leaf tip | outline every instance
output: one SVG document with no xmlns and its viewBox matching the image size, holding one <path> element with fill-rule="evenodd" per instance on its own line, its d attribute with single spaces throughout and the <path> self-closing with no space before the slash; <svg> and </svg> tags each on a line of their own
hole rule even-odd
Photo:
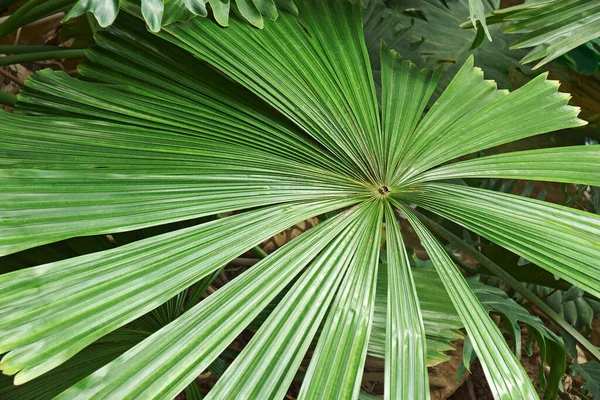
<svg viewBox="0 0 600 400">
<path fill-rule="evenodd" d="M 13 384 L 16 386 L 22 385 L 28 382 L 30 379 L 27 378 L 26 375 L 25 375 L 20 372 L 14 377 Z"/>
<path fill-rule="evenodd" d="M 589 124 L 589 122 L 585 120 L 579 118 L 575 118 L 574 122 L 577 123 L 577 126 L 585 126 Z M 579 115 L 580 109 L 579 107 L 575 107 L 576 109 L 576 115 Z"/>
</svg>

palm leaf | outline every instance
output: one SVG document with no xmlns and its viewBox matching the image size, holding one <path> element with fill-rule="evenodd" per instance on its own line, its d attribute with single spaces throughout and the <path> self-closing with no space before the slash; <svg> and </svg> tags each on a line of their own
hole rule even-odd
<svg viewBox="0 0 600 400">
<path fill-rule="evenodd" d="M 410 183 L 462 178 L 505 178 L 575 183 L 590 185 L 600 185 L 600 145 L 590 145 L 588 146 L 574 146 L 514 152 L 501 154 L 454 163 L 433 169 L 422 174 Z"/>
<path fill-rule="evenodd" d="M 122 354 L 148 336 L 141 334 L 128 334 L 127 336 L 119 335 L 117 340 L 104 339 L 84 349 L 74 357 L 57 368 L 47 373 L 35 380 L 19 386 L 13 386 L 12 378 L 4 375 L 0 376 L 0 395 L 3 399 L 10 400 L 38 399 L 50 399 L 59 394 L 64 390 Z"/>
<path fill-rule="evenodd" d="M 355 224 L 352 229 L 348 229 L 338 242 L 322 254 L 323 262 L 316 260 L 294 285 L 271 314 L 248 345 L 236 359 L 231 368 L 210 392 L 208 398 L 228 398 L 232 396 L 242 396 L 250 398 L 275 398 L 284 397 L 317 330 L 321 324 L 343 280 L 360 263 L 359 252 L 364 248 L 377 248 L 377 244 L 369 241 L 368 231 L 373 231 L 373 226 Z M 373 215 L 377 208 L 372 205 L 362 212 L 364 216 Z M 320 334 L 324 335 L 329 327 L 325 326 Z M 378 221 L 371 217 L 373 224 Z"/>
<path fill-rule="evenodd" d="M 281 14 L 277 22 L 259 31 L 242 24 L 236 24 L 223 31 L 216 25 L 193 19 L 192 25 L 176 25 L 166 29 L 169 35 L 164 37 L 214 66 L 248 88 L 280 111 L 333 153 L 348 172 L 364 181 L 375 184 L 380 174 L 378 167 L 383 161 L 383 147 L 377 113 L 377 104 L 364 42 L 354 39 L 362 37 L 362 27 L 360 23 L 360 7 L 343 1 L 330 1 L 315 3 L 305 0 L 298 2 L 302 12 L 299 18 Z M 242 59 L 236 52 L 240 47 L 252 51 L 245 51 Z M 279 54 L 278 62 L 273 64 L 271 54 Z M 324 103 L 323 98 L 330 99 Z"/>
<path fill-rule="evenodd" d="M 385 95 L 380 115 L 358 4 L 335 0 L 298 2 L 300 18 L 282 13 L 261 31 L 234 19 L 227 30 L 204 18 L 169 25 L 155 37 L 130 15 L 97 36 L 99 45 L 88 51 L 89 61 L 82 65 L 80 79 L 44 70 L 29 80 L 13 115 L 0 114 L 0 180 L 3 185 L 0 228 L 2 252 L 9 253 L 81 235 L 108 234 L 233 211 L 239 214 L 148 238 L 117 248 L 0 275 L 1 352 L 6 352 L 0 367 L 20 384 L 57 367 L 97 340 L 127 323 L 145 323 L 139 318 L 163 304 L 161 323 L 171 323 L 60 395 L 64 398 L 117 397 L 173 398 L 187 387 L 282 291 L 286 294 L 212 396 L 247 397 L 245 393 L 281 397 L 323 320 L 317 345 L 300 396 L 358 398 L 364 360 L 368 352 L 388 352 L 388 385 L 410 379 L 394 366 L 411 364 L 415 394 L 426 395 L 423 337 L 409 346 L 420 358 L 406 359 L 393 346 L 394 326 L 422 332 L 417 315 L 422 314 L 428 354 L 449 346 L 458 313 L 474 343 L 496 396 L 519 399 L 536 396 L 522 368 L 446 253 L 404 203 L 414 203 L 460 223 L 533 261 L 545 256 L 544 268 L 564 275 L 593 294 L 599 294 L 594 249 L 575 253 L 598 238 L 598 221 L 585 213 L 493 192 L 424 181 L 420 174 L 470 153 L 521 138 L 583 124 L 555 83 L 540 76 L 513 93 L 497 90 L 468 59 L 429 112 L 422 116 L 436 83 L 436 73 L 419 70 L 390 51 L 382 52 Z M 333 211 L 337 214 L 283 247 L 178 318 L 183 290 L 206 282 L 229 261 L 278 232 L 305 219 Z M 449 294 L 435 295 L 417 279 L 397 279 L 419 274 L 409 269 L 388 204 L 401 208 L 421 237 Z M 389 226 L 391 258 L 385 270 L 385 295 L 377 295 L 381 228 L 385 209 Z M 583 157 L 564 173 L 535 164 L 535 176 L 551 180 L 594 178 L 581 172 L 588 163 Z M 429 325 L 427 300 L 444 301 L 449 295 L 455 311 Z M 273 17 L 272 2 L 245 2 L 261 10 Z M 397 312 L 401 304 L 411 310 L 409 321 Z M 141 19 L 143 11 L 128 4 L 126 10 Z M 497 168 L 497 158 L 483 158 L 490 166 Z M 419 96 L 409 95 L 408 88 L 418 88 Z M 416 291 L 420 301 L 404 296 Z M 300 327 L 297 331 L 285 324 L 290 321 Z M 252 377 L 245 369 L 261 371 Z M 398 112 L 406 122 L 393 119 Z"/>
<path fill-rule="evenodd" d="M 464 326 L 455 310 L 440 278 L 436 271 L 431 269 L 422 269 L 412 268 L 411 273 L 419 302 L 419 307 L 422 317 L 426 336 L 427 366 L 433 366 L 449 360 L 451 358 L 447 353 L 456 349 L 452 342 L 464 338 L 459 330 Z M 368 350 L 368 354 L 382 359 L 386 359 L 387 323 L 388 279 L 387 264 L 381 264 L 379 270 L 375 308 L 371 336 Z"/>
<path fill-rule="evenodd" d="M 318 271 L 324 263 L 328 265 L 337 263 L 346 247 L 341 245 L 346 235 L 333 239 L 360 214 L 356 211 L 349 211 L 309 231 L 280 249 L 219 291 L 212 295 L 172 323 L 168 325 L 137 346 L 62 394 L 57 398 L 86 398 L 108 394 L 126 397 L 170 398 L 175 396 L 190 382 L 206 368 L 276 295 L 281 290 L 330 242 L 331 256 L 327 252 L 313 262 Z M 170 375 L 169 379 L 164 379 L 165 374 Z"/>
<path fill-rule="evenodd" d="M 411 192 L 406 194 L 405 200 L 416 202 L 422 206 L 464 226 L 520 255 L 595 296 L 600 298 L 600 282 L 597 261 L 600 255 L 600 250 L 597 245 L 600 235 L 600 217 L 590 213 L 513 195 L 455 185 L 437 183 L 416 185 Z M 560 245 L 560 251 L 555 250 Z"/>
<path fill-rule="evenodd" d="M 477 35 L 480 36 L 484 33 L 491 42 L 492 38 L 488 29 L 485 16 L 485 9 L 484 0 L 468 0 L 469 8 L 470 20 L 473 25 L 477 27 Z"/>
<path fill-rule="evenodd" d="M 0 247 L 6 253 L 74 236 L 127 230 L 245 208 L 240 201 L 252 207 L 297 199 L 345 196 L 327 176 L 327 169 L 337 169 L 321 149 L 263 105 L 242 96 L 228 97 L 234 86 L 205 66 L 204 76 L 208 81 L 200 81 L 192 71 L 196 62 L 186 54 L 176 60 L 167 58 L 162 54 L 179 54 L 178 49 L 165 43 L 152 44 L 148 34 L 139 29 L 127 29 L 128 40 L 147 54 L 134 67 L 123 57 L 129 49 L 119 40 L 126 35 L 125 31 L 111 27 L 111 32 L 100 36 L 100 48 L 90 51 L 91 62 L 81 67 L 82 73 L 92 79 L 101 79 L 110 84 L 102 85 L 80 82 L 77 86 L 64 74 L 44 71 L 29 82 L 16 112 L 35 116 L 26 126 L 20 125 L 23 117 L 6 116 L 3 128 L 12 135 L 1 138 L 0 163 L 7 166 L 2 173 L 7 184 L 1 209 L 8 216 L 23 206 L 34 189 L 41 199 L 34 201 L 36 208 L 50 210 L 43 219 L 28 218 L 27 226 L 39 226 L 34 232 L 9 224 L 0 228 L 3 232 Z M 325 170 L 297 164 L 290 160 L 302 160 L 321 157 Z M 189 110 L 175 118 L 168 109 L 158 111 L 157 104 L 181 111 L 186 103 Z M 259 154 L 247 149 L 236 152 L 231 147 L 231 142 L 253 147 Z M 105 122 L 97 123 L 78 119 L 91 116 L 104 117 Z M 357 186 L 354 180 L 340 176 L 342 186 Z M 69 126 L 65 125 L 65 117 L 50 116 L 41 119 L 38 115 L 68 114 Z M 44 144 L 38 151 L 26 151 L 33 143 Z M 286 170 L 294 176 L 288 183 L 281 179 Z M 139 74 L 141 65 L 158 73 Z M 328 188 L 320 195 L 319 180 Z M 114 140 L 108 143 L 102 139 L 109 134 Z M 236 131 L 225 129 L 235 123 Z M 297 178 L 305 183 L 298 185 L 293 183 Z M 185 76 L 189 77 L 185 84 L 179 83 Z M 79 96 L 70 95 L 77 88 Z M 130 85 L 113 85 L 127 81 Z M 265 196 L 269 191 L 274 197 Z"/>
<path fill-rule="evenodd" d="M 0 366 L 7 374 L 19 373 L 15 382 L 26 382 L 60 364 L 97 339 L 160 305 L 198 280 L 214 271 L 235 257 L 284 229 L 308 218 L 352 203 L 340 203 L 335 206 L 328 202 L 318 203 L 286 204 L 243 214 L 144 240 L 112 250 L 18 271 L 0 276 L 0 289 L 3 294 L 0 305 L 5 310 L 1 324 L 0 349 L 2 353 L 10 352 L 1 359 Z M 213 242 L 227 245 L 227 249 L 210 246 Z M 64 329 L 69 329 L 70 336 L 63 335 Z M 44 352 L 31 351 L 43 346 Z M 277 214 L 277 224 L 271 220 Z"/>
<path fill-rule="evenodd" d="M 435 270 L 412 268 L 411 272 L 416 290 L 426 335 L 427 365 L 432 366 L 439 364 L 452 358 L 447 353 L 455 349 L 453 342 L 464 337 L 459 331 L 463 326 L 444 288 L 443 284 Z M 378 281 L 376 287 L 375 306 L 370 339 L 367 354 L 381 359 L 385 359 L 387 332 L 388 273 L 386 263 L 380 263 L 378 270 Z M 251 329 L 258 330 L 281 301 L 287 292 L 283 291 L 261 313 L 250 325 Z"/>
<path fill-rule="evenodd" d="M 388 271 L 387 312 L 385 365 L 385 393 L 387 399 L 414 399 L 429 398 L 429 383 L 426 362 L 426 350 L 425 331 L 408 258 L 396 219 L 391 206 L 387 205 L 385 212 Z"/>
<path fill-rule="evenodd" d="M 404 153 L 407 146 L 411 141 L 412 135 L 433 92 L 438 83 L 440 70 L 435 72 L 428 70 L 419 70 L 414 63 L 403 61 L 395 51 L 387 49 L 386 43 L 381 44 L 381 82 L 383 87 L 382 96 L 382 127 L 386 144 L 388 149 L 386 163 L 389 169 L 386 173 L 386 180 L 391 181 Z"/>
<path fill-rule="evenodd" d="M 404 152 L 402 161 L 397 170 L 395 179 L 401 183 L 439 164 L 473 152 L 556 129 L 585 125 L 584 121 L 577 119 L 579 108 L 567 106 L 569 95 L 557 92 L 558 83 L 546 80 L 546 74 L 538 76 L 522 87 L 512 92 L 497 90 L 494 82 L 484 80 L 482 70 L 473 67 L 472 56 L 461 68 L 453 80 L 412 134 L 415 138 Z"/>
<path fill-rule="evenodd" d="M 378 202 L 364 222 L 367 228 L 364 232 L 362 241 L 356 248 L 356 254 L 342 282 L 334 300 L 309 366 L 298 399 L 319 399 L 336 397 L 347 398 L 358 398 L 371 328 L 375 301 L 379 247 L 381 236 L 380 228 L 383 217 L 382 203 Z"/>
<path fill-rule="evenodd" d="M 534 399 L 538 397 L 529 378 L 504 340 L 498 328 L 491 319 L 469 286 L 444 249 L 435 238 L 406 206 L 396 203 L 395 205 L 404 213 L 419 236 L 443 281 L 455 307 L 465 325 L 466 330 L 481 361 L 483 369 L 493 394 L 495 398 L 515 398 Z"/>
</svg>

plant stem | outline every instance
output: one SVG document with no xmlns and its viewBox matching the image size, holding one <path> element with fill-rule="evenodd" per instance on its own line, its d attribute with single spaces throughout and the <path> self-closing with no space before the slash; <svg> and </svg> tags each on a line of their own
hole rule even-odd
<svg viewBox="0 0 600 400">
<path fill-rule="evenodd" d="M 28 25 L 43 18 L 60 13 L 66 11 L 71 8 L 72 5 L 74 5 L 76 1 L 72 0 L 49 0 L 40 5 L 34 9 L 29 13 L 22 18 L 21 25 L 22 26 Z"/>
<path fill-rule="evenodd" d="M 45 52 L 52 51 L 59 51 L 72 50 L 71 48 L 58 46 L 38 45 L 0 45 L 0 54 L 24 54 Z"/>
<path fill-rule="evenodd" d="M 0 66 L 16 64 L 46 60 L 69 58 L 85 57 L 85 49 L 70 49 L 66 50 L 59 50 L 12 55 L 0 58 Z"/>
<path fill-rule="evenodd" d="M 76 2 L 73 0 L 30 0 L 12 14 L 4 23 L 0 24 L 0 36 L 3 36 L 16 30 L 19 28 L 29 24 L 47 16 L 52 15 L 65 10 Z"/>
<path fill-rule="evenodd" d="M 21 22 L 27 14 L 37 6 L 44 2 L 46 0 L 30 0 L 18 9 L 4 22 L 0 26 L 0 36 L 3 36 L 15 30 L 24 25 Z"/>
<path fill-rule="evenodd" d="M 600 350 L 591 343 L 581 334 L 550 307 L 522 284 L 496 264 L 490 260 L 474 248 L 449 231 L 429 218 L 415 210 L 413 210 L 419 219 L 430 229 L 435 233 L 449 242 L 463 250 L 474 258 L 492 274 L 502 279 L 525 298 L 539 309 L 573 338 L 577 343 L 591 354 L 596 361 L 600 361 Z"/>
</svg>

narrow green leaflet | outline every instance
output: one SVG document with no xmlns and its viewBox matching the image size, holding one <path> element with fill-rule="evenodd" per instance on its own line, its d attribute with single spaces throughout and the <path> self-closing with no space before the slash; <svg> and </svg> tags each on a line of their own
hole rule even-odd
<svg viewBox="0 0 600 400">
<path fill-rule="evenodd" d="M 3 295 L 0 302 L 3 318 L 0 322 L 0 353 L 7 353 L 0 362 L 0 367 L 6 375 L 16 374 L 15 383 L 21 383 L 30 380 L 57 366 L 100 337 L 155 308 L 203 277 L 218 269 L 232 259 L 286 228 L 313 216 L 351 205 L 352 201 L 327 201 L 301 204 L 285 204 L 242 214 L 143 240 L 111 250 L 26 269 L 0 276 L 0 290 Z"/>
<path fill-rule="evenodd" d="M 381 225 L 383 221 L 383 204 L 378 201 L 374 210 L 362 221 L 367 227 L 362 233 L 365 237 L 360 244 L 336 295 L 322 330 L 300 391 L 299 400 L 339 398 L 358 399 L 371 328 L 374 308 L 377 277 L 379 250 L 381 239 Z"/>
<path fill-rule="evenodd" d="M 547 316 L 558 327 L 572 338 L 581 348 L 586 350 L 595 359 L 600 360 L 600 354 L 599 349 L 590 343 L 578 330 L 573 327 L 560 315 L 544 302 L 548 299 L 543 300 L 539 297 L 540 293 L 529 285 L 527 286 L 518 281 L 501 267 L 489 259 L 478 250 L 432 220 L 417 211 L 413 211 L 424 224 L 433 232 L 446 240 L 452 245 L 469 255 L 491 273 L 499 278 L 513 290 L 517 292 L 524 300 L 534 305 Z"/>
<path fill-rule="evenodd" d="M 486 23 L 485 12 L 485 8 L 483 0 L 468 0 L 469 7 L 470 19 L 472 24 L 477 27 L 477 34 L 481 35 L 480 30 L 483 30 L 489 41 L 493 41 Z"/>
<path fill-rule="evenodd" d="M 196 382 L 192 382 L 191 384 L 186 387 L 184 391 L 185 391 L 186 400 L 203 400 L 204 396 L 201 391 L 197 383 Z"/>
<path fill-rule="evenodd" d="M 249 23 L 258 28 L 261 29 L 264 27 L 264 23 L 261 12 L 257 7 L 253 0 L 235 0 L 236 5 L 239 12 Z"/>
<path fill-rule="evenodd" d="M 430 181 L 470 177 L 512 177 L 598 184 L 596 147 L 531 151 L 464 161 L 466 155 L 530 136 L 584 124 L 557 85 L 542 74 L 514 92 L 498 90 L 467 55 L 473 33 L 449 28 L 457 14 L 467 17 L 469 0 L 406 0 L 397 9 L 376 0 L 363 27 L 361 2 L 342 0 L 147 0 L 120 2 L 125 11 L 112 26 L 95 34 L 97 45 L 87 50 L 77 78 L 60 71 L 42 70 L 27 80 L 13 112 L 0 114 L 0 255 L 87 235 L 111 234 L 112 243 L 138 238 L 132 230 L 153 228 L 153 232 L 141 240 L 104 251 L 95 245 L 81 256 L 20 269 L 0 275 L 0 368 L 19 385 L 78 359 L 89 347 L 124 328 L 156 332 L 60 395 L 59 399 L 142 398 L 170 399 L 185 391 L 190 398 L 201 397 L 194 379 L 207 368 L 222 376 L 210 398 L 282 398 L 313 342 L 316 346 L 299 395 L 300 399 L 359 398 L 366 355 L 386 358 L 386 398 L 428 398 L 426 365 L 445 360 L 463 320 L 497 399 L 537 398 L 531 382 L 444 248 L 423 227 L 408 204 L 420 206 L 460 224 L 596 295 L 600 294 L 600 218 L 591 214 L 501 193 Z M 202 299 L 202 293 L 226 264 L 263 241 L 309 218 L 323 215 L 321 222 Z M 391 204 L 401 209 L 417 232 L 437 270 L 412 268 Z M 390 48 L 408 48 L 422 62 L 455 61 L 456 77 L 420 69 L 379 43 L 383 32 Z M 250 325 L 260 328 L 226 373 L 220 354 Z M 487 41 L 478 48 L 476 57 L 503 73 L 514 57 L 487 57 Z M 380 110 L 372 65 L 381 62 L 382 99 Z M 481 9 L 497 5 L 497 0 L 472 1 L 474 18 L 481 20 Z M 103 11 L 106 24 L 118 10 L 114 2 Z M 98 1 L 81 1 L 77 9 L 100 7 Z M 429 40 L 419 33 L 434 27 L 437 36 Z M 386 262 L 382 262 L 382 235 L 387 239 Z M 446 44 L 455 41 L 461 52 L 446 51 Z M 395 22 L 416 17 L 414 27 Z M 378 52 L 371 59 L 368 50 L 375 43 Z M 231 215 L 213 220 L 208 217 L 225 212 Z M 192 17 L 211 14 L 217 21 Z"/>
<path fill-rule="evenodd" d="M 358 399 L 361 400 L 379 400 L 380 398 L 376 396 L 371 395 L 364 392 L 360 392 Z"/>
<path fill-rule="evenodd" d="M 294 15 L 298 15 L 298 8 L 294 2 L 294 0 L 275 0 L 275 4 L 276 4 L 279 10 L 286 11 Z"/>
<path fill-rule="evenodd" d="M 450 359 L 449 355 L 445 353 L 456 349 L 452 342 L 464 338 L 459 331 L 463 325 L 436 271 L 431 269 L 417 269 L 413 268 L 411 272 L 416 290 L 423 321 L 426 336 L 427 366 L 433 366 Z M 385 360 L 387 334 L 387 318 L 388 280 L 387 265 L 383 264 L 379 268 L 375 308 L 368 354 Z"/>
<path fill-rule="evenodd" d="M 465 338 L 459 331 L 463 326 L 441 281 L 435 270 L 431 269 L 419 269 L 413 268 L 411 273 L 413 277 L 424 325 L 426 337 L 427 365 L 433 366 L 450 359 L 448 353 L 455 349 L 453 341 Z M 381 263 L 378 268 L 378 279 L 373 320 L 367 355 L 385 359 L 387 312 L 388 291 L 387 264 Z M 251 329 L 258 330 L 283 298 L 286 293 L 282 292 L 276 298 L 250 325 Z"/>
<path fill-rule="evenodd" d="M 385 399 L 429 399 L 429 382 L 426 361 L 426 348 L 425 331 L 418 299 L 408 258 L 396 217 L 391 206 L 387 204 L 385 210 L 388 284 L 387 295 L 387 310 L 385 366 Z"/>
<path fill-rule="evenodd" d="M 409 182 L 409 184 L 431 181 L 464 178 L 503 178 L 573 183 L 595 186 L 600 186 L 600 145 L 585 145 L 514 152 L 506 153 L 449 164 L 436 168 L 419 175 Z"/>
<path fill-rule="evenodd" d="M 39 116 L 81 118 L 100 120 L 149 129 L 177 133 L 182 141 L 203 139 L 251 147 L 298 160 L 327 157 L 322 149 L 304 133 L 250 93 L 222 76 L 212 68 L 181 49 L 147 32 L 141 22 L 130 16 L 124 15 L 117 24 L 95 36 L 98 44 L 87 51 L 88 60 L 78 67 L 85 80 L 74 79 L 61 72 L 43 71 L 28 80 L 15 113 Z M 131 52 L 136 52 L 136 58 L 131 58 Z"/>
<path fill-rule="evenodd" d="M 347 235 L 338 235 L 361 215 L 356 209 L 347 211 L 337 217 L 315 227 L 270 255 L 252 268 L 203 301 L 179 318 L 112 362 L 61 394 L 57 399 L 79 399 L 102 398 L 108 395 L 120 398 L 173 398 L 201 373 L 239 334 L 260 312 L 283 289 L 330 243 L 325 252 L 314 261 L 313 269 L 319 270 L 323 263 L 337 263 L 343 256 Z"/>
<path fill-rule="evenodd" d="M 277 8 L 274 0 L 252 0 L 255 5 L 259 11 L 269 19 L 276 20 L 278 16 Z"/>
<path fill-rule="evenodd" d="M 212 10 L 214 17 L 218 24 L 226 28 L 229 24 L 230 2 L 229 0 L 210 0 L 210 6 Z"/>
<path fill-rule="evenodd" d="M 143 339 L 147 336 L 138 334 L 136 338 L 132 336 L 131 340 L 112 341 L 108 340 L 93 344 L 82 351 L 74 357 L 57 368 L 32 381 L 22 385 L 14 386 L 12 377 L 0 374 L 0 397 L 4 400 L 19 400 L 50 399 L 93 372 L 119 356 Z"/>
<path fill-rule="evenodd" d="M 381 65 L 382 101 L 382 126 L 384 137 L 384 142 L 387 147 L 386 164 L 388 169 L 386 173 L 386 180 L 390 180 L 401 160 L 405 146 L 411 142 L 412 135 L 438 82 L 441 70 L 439 68 L 436 72 L 429 70 L 419 70 L 416 65 L 409 61 L 403 61 L 395 51 L 387 48 L 386 43 L 381 43 Z"/>
<path fill-rule="evenodd" d="M 533 48 L 520 62 L 524 64 L 540 59 L 534 68 L 538 68 L 590 40 L 600 37 L 600 3 L 588 0 L 543 0 L 492 11 L 487 17 L 487 24 L 507 22 L 512 23 L 502 30 L 508 34 L 521 34 L 523 35 L 510 46 L 516 49 Z M 473 27 L 472 23 L 465 23 L 461 27 Z"/>
<path fill-rule="evenodd" d="M 554 130 L 585 125 L 586 122 L 578 119 L 579 108 L 568 106 L 569 95 L 558 92 L 558 82 L 546 80 L 547 74 L 541 74 L 522 87 L 512 92 L 497 90 L 495 82 L 483 80 L 483 71 L 473 65 L 473 58 L 470 57 L 418 126 L 413 134 L 414 139 L 404 152 L 403 157 L 394 182 L 402 183 L 435 166 L 458 157 L 505 143 Z"/>
<path fill-rule="evenodd" d="M 312 263 L 278 305 L 234 362 L 231 367 L 210 392 L 208 399 L 244 398 L 277 399 L 284 397 L 318 329 L 326 314 L 340 284 L 346 273 L 357 261 L 356 255 L 363 247 L 374 245 L 369 240 L 368 230 L 374 226 L 364 223 L 373 219 L 378 207 L 376 202 L 363 208 L 352 229 L 349 229 Z"/>
<path fill-rule="evenodd" d="M 306 180 L 291 184 L 254 174 L 236 179 L 234 175 L 223 171 L 215 174 L 205 170 L 190 168 L 192 172 L 204 175 L 200 184 L 196 175 L 153 173 L 131 173 L 91 174 L 82 171 L 4 170 L 0 174 L 5 185 L 0 208 L 5 219 L 0 227 L 0 254 L 7 254 L 35 246 L 76 236 L 106 232 L 116 232 L 223 212 L 244 209 L 295 200 L 336 199 L 348 198 L 348 193 L 333 187 L 328 189 Z M 25 213 L 22 208 L 36 209 L 38 213 Z M 32 199 L 32 194 L 38 195 L 39 199 Z"/>
<path fill-rule="evenodd" d="M 566 280 L 595 296 L 600 298 L 600 249 L 598 245 L 600 238 L 600 216 L 574 209 L 513 195 L 457 185 L 429 183 L 416 185 L 401 196 L 403 200 L 415 203 L 424 208 L 443 216 L 504 247 Z"/>
<path fill-rule="evenodd" d="M 455 307 L 465 325 L 467 333 L 471 339 L 475 350 L 480 359 L 485 374 L 494 397 L 498 399 L 538 399 L 537 394 L 528 376 L 506 343 L 501 333 L 473 292 L 460 272 L 436 238 L 430 233 L 408 207 L 395 202 L 395 205 L 403 212 L 419 236 L 441 278 L 445 285 Z"/>
</svg>

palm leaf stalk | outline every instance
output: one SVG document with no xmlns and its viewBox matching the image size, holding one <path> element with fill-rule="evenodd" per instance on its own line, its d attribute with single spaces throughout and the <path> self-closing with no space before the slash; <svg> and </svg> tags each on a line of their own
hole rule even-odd
<svg viewBox="0 0 600 400">
<path fill-rule="evenodd" d="M 62 48 L 59 50 L 48 49 L 48 51 L 41 51 L 28 53 L 24 53 L 5 56 L 0 58 L 0 66 L 41 61 L 46 60 L 73 58 L 80 58 L 85 57 L 85 49 L 78 49 Z"/>
<path fill-rule="evenodd" d="M 0 37 L 15 31 L 20 28 L 46 17 L 68 10 L 75 2 L 75 0 L 29 0 L 20 7 L 3 22 L 0 26 Z"/>
<path fill-rule="evenodd" d="M 392 212 L 399 209 L 410 222 L 430 255 L 440 280 L 469 335 L 496 399 L 537 399 L 535 389 L 499 331 L 447 253 L 410 207 L 414 203 L 496 242 L 596 296 L 600 295 L 600 216 L 502 193 L 441 182 L 456 176 L 525 177 L 596 185 L 600 146 L 587 146 L 584 158 L 569 149 L 555 149 L 554 156 L 565 160 L 560 171 L 533 152 L 510 153 L 516 167 L 507 169 L 499 156 L 454 165 L 453 161 L 477 151 L 538 134 L 585 124 L 554 82 L 541 75 L 514 92 L 499 90 L 469 58 L 433 106 L 422 116 L 439 80 L 439 71 L 420 70 L 382 45 L 381 62 L 383 96 L 379 107 L 363 35 L 360 5 L 342 1 L 298 0 L 299 17 L 283 13 L 261 31 L 233 18 L 228 29 L 202 17 L 169 25 L 156 36 L 147 32 L 143 23 L 128 15 L 97 36 L 97 46 L 88 49 L 79 80 L 60 72 L 42 71 L 29 78 L 13 113 L 0 115 L 1 216 L 0 254 L 9 254 L 72 237 L 119 232 L 234 211 L 234 215 L 111 249 L 1 275 L 0 368 L 20 385 L 56 368 L 99 339 L 151 311 L 269 237 L 308 218 L 334 211 L 338 213 L 282 247 L 185 313 L 58 396 L 59 399 L 124 398 L 172 398 L 185 389 L 281 292 L 282 296 L 250 342 L 218 382 L 208 398 L 282 398 L 313 339 L 317 343 L 300 392 L 300 399 L 358 398 L 364 363 L 374 335 L 383 333 L 387 399 L 429 398 L 426 363 L 428 325 L 423 301 L 428 294 L 409 267 L 402 233 Z M 385 329 L 377 325 L 377 298 L 385 298 Z M 378 263 L 384 234 L 389 258 L 385 269 Z M 143 10 L 128 6 L 127 10 L 142 19 Z"/>
</svg>

